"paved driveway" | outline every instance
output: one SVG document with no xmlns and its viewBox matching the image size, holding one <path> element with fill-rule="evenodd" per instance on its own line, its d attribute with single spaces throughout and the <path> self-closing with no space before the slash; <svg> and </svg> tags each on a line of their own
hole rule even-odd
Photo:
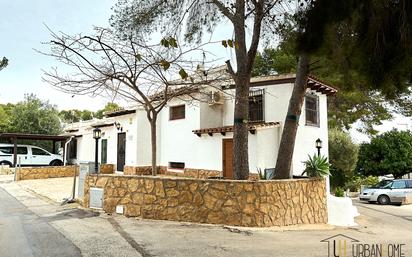
<svg viewBox="0 0 412 257">
<path fill-rule="evenodd" d="M 47 220 L 43 219 L 31 211 L 3 189 L 0 187 L 0 242 L 1 256 L 81 256 L 80 251 L 76 246 L 61 233 L 50 225 Z"/>
<path fill-rule="evenodd" d="M 360 202 L 359 200 L 355 199 L 353 201 L 361 215 L 357 220 L 360 225 L 360 230 L 378 235 L 380 234 L 386 237 L 391 237 L 400 241 L 408 242 L 412 247 L 412 205 L 404 205 L 400 206 L 396 205 L 382 205 L 371 203 Z M 412 251 L 409 255 L 412 256 Z M 405 232 L 410 230 L 411 232 Z"/>
</svg>

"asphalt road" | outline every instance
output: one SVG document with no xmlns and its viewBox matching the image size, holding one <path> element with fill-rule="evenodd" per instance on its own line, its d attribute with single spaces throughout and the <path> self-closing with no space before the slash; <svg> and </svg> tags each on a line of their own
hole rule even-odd
<svg viewBox="0 0 412 257">
<path fill-rule="evenodd" d="M 216 257 L 267 257 L 271 256 L 294 257 L 325 257 L 328 253 L 328 244 L 322 240 L 340 234 L 356 239 L 363 245 L 381 244 L 386 245 L 402 244 L 402 253 L 383 256 L 412 256 L 412 205 L 402 206 L 385 206 L 354 201 L 361 215 L 355 219 L 359 226 L 348 228 L 336 228 L 324 225 L 318 225 L 299 227 L 269 228 L 235 228 L 222 226 L 129 218 L 117 215 L 111 215 L 73 207 L 64 207 L 29 190 L 22 188 L 20 183 L 8 181 L 2 182 L 0 176 L 0 257 L 19 256 L 77 256 L 81 254 L 86 257 L 108 256 L 165 257 Z M 373 256 L 364 254 L 356 256 Z"/>
<path fill-rule="evenodd" d="M 4 257 L 19 256 L 81 256 L 80 250 L 62 234 L 50 225 L 47 220 L 36 215 L 12 196 L 0 187 L 0 256 Z"/>
</svg>

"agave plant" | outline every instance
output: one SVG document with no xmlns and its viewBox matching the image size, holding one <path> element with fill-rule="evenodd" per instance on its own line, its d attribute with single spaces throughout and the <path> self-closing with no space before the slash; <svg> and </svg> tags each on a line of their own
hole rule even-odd
<svg viewBox="0 0 412 257">
<path fill-rule="evenodd" d="M 308 155 L 309 159 L 303 163 L 307 166 L 302 174 L 302 175 L 307 174 L 307 176 L 312 177 L 324 177 L 331 174 L 329 172 L 331 166 L 326 157 L 324 156 L 319 156 L 315 154 L 312 158 L 310 155 Z"/>
</svg>

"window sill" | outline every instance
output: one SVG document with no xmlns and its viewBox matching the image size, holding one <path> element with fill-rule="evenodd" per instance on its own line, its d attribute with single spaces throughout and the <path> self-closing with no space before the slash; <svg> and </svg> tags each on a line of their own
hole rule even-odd
<svg viewBox="0 0 412 257">
<path fill-rule="evenodd" d="M 313 127 L 320 128 L 320 124 L 318 124 L 306 123 L 305 126 Z"/>
<path fill-rule="evenodd" d="M 167 171 L 174 172 L 179 172 L 183 173 L 184 171 L 184 169 L 180 169 L 168 168 Z"/>
</svg>

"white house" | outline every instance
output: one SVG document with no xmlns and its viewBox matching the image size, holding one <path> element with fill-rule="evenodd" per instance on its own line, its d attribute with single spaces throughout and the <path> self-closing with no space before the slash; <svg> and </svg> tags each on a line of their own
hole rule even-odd
<svg viewBox="0 0 412 257">
<path fill-rule="evenodd" d="M 164 171 L 183 172 L 196 170 L 208 171 L 208 174 L 218 173 L 229 178 L 233 176 L 232 163 L 233 150 L 232 145 L 234 114 L 234 88 L 225 88 L 221 91 L 211 90 L 209 101 L 187 101 L 184 97 L 172 99 L 159 115 L 157 125 L 158 136 L 157 157 L 158 165 Z M 103 163 L 115 164 L 116 170 L 122 172 L 125 166 L 130 167 L 146 168 L 151 165 L 150 128 L 145 111 L 138 107 L 109 113 L 105 119 L 71 124 L 66 127 L 66 131 L 77 135 L 76 139 L 69 152 L 69 158 L 75 158 L 79 161 L 94 161 L 95 145 L 92 135 L 93 128 L 98 127 L 102 129 L 102 137 L 99 152 L 99 160 Z M 292 92 L 295 75 L 277 75 L 262 77 L 252 78 L 250 87 L 249 136 L 249 164 L 251 173 L 256 173 L 258 168 L 262 169 L 275 167 L 283 126 Z M 335 94 L 337 90 L 312 76 L 308 78 L 308 88 L 299 122 L 292 165 L 293 175 L 300 175 L 304 169 L 303 161 L 307 160 L 309 155 L 316 153 L 315 142 L 319 137 L 323 142 L 321 154 L 328 157 L 327 96 Z"/>
</svg>

